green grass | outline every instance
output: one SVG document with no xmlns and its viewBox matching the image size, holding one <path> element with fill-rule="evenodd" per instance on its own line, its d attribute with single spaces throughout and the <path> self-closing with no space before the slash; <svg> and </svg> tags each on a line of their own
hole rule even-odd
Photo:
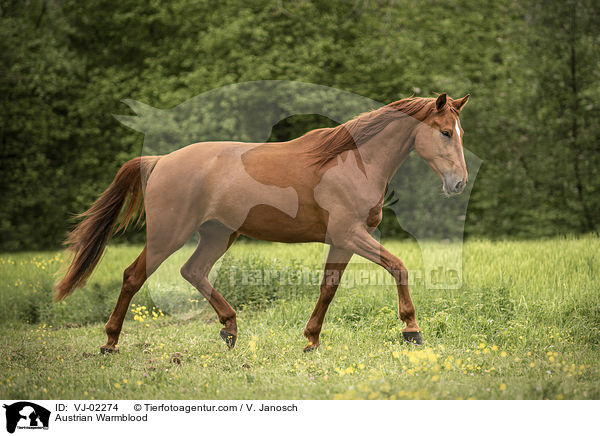
<svg viewBox="0 0 600 436">
<path fill-rule="evenodd" d="M 0 363 L 0 397 L 7 399 L 93 399 L 172 398 L 219 399 L 245 398 L 290 399 L 370 398 L 387 399 L 429 398 L 436 399 L 596 399 L 600 398 L 600 284 L 600 253 L 598 236 L 521 242 L 469 241 L 464 247 L 464 281 L 458 290 L 429 290 L 418 281 L 411 290 L 427 346 L 417 348 L 402 342 L 396 314 L 396 293 L 393 286 L 370 286 L 348 283 L 339 290 L 325 320 L 321 346 L 318 352 L 304 354 L 302 331 L 317 299 L 318 286 L 298 281 L 293 272 L 304 271 L 306 278 L 317 281 L 324 254 L 322 245 L 292 245 L 243 242 L 236 244 L 213 277 L 223 295 L 238 309 L 239 338 L 235 350 L 229 352 L 218 336 L 220 327 L 212 310 L 179 275 L 179 268 L 194 247 L 186 247 L 169 259 L 135 297 L 133 311 L 128 314 L 120 341 L 121 354 L 108 356 L 98 354 L 105 340 L 103 326 L 116 300 L 123 270 L 137 255 L 141 247 L 111 246 L 87 286 L 62 303 L 51 303 L 53 274 L 63 260 L 56 252 L 21 253 L 0 256 Z M 384 245 L 400 256 L 410 270 L 423 266 L 419 247 L 413 242 L 390 241 Z M 263 270 L 287 272 L 288 285 L 251 283 Z M 349 275 L 368 266 L 355 261 Z M 167 315 L 152 316 L 152 307 L 160 307 Z M 453 246 L 438 246 L 449 253 Z M 246 280 L 241 272 L 251 271 Z"/>
</svg>

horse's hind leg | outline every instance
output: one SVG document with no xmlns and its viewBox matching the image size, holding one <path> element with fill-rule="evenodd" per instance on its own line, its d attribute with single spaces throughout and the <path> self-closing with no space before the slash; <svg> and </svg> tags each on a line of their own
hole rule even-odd
<svg viewBox="0 0 600 436">
<path fill-rule="evenodd" d="M 226 300 L 213 288 L 208 279 L 208 274 L 213 266 L 235 240 L 240 235 L 219 223 L 212 222 L 203 224 L 199 231 L 200 237 L 198 247 L 181 269 L 182 276 L 195 287 L 209 302 L 217 314 L 219 320 L 224 326 L 220 333 L 221 338 L 225 341 L 229 348 L 233 348 L 236 342 L 237 334 L 236 312 Z"/>
<path fill-rule="evenodd" d="M 105 330 L 107 335 L 107 343 L 101 347 L 101 353 L 111 353 L 117 351 L 117 345 L 123 322 L 132 298 L 139 290 L 147 278 L 146 263 L 147 248 L 145 247 L 135 261 L 124 271 L 123 282 L 120 294 L 114 309 L 108 321 L 105 326 Z"/>
<path fill-rule="evenodd" d="M 117 302 L 109 319 L 105 326 L 105 331 L 107 335 L 107 343 L 101 347 L 101 353 L 112 353 L 118 351 L 118 342 L 123 323 L 125 317 L 131 301 L 134 296 L 140 289 L 146 280 L 175 249 L 170 248 L 166 250 L 152 249 L 148 249 L 148 243 L 133 263 L 124 271 L 122 287 Z M 181 243 L 176 246 L 176 249 L 183 244 Z"/>
</svg>

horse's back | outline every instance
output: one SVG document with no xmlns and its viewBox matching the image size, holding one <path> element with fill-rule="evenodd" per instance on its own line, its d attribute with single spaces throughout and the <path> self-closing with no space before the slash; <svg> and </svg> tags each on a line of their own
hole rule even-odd
<svg viewBox="0 0 600 436">
<path fill-rule="evenodd" d="M 284 166 L 285 155 L 276 152 L 284 149 L 274 145 L 231 142 L 207 142 L 193 144 L 164 156 L 158 162 L 148 180 L 146 191 L 146 208 L 149 220 L 157 222 L 155 229 L 176 226 L 185 229 L 184 233 L 196 231 L 204 222 L 211 220 L 219 221 L 233 230 L 240 229 L 252 209 L 260 205 L 269 206 L 285 216 L 292 217 L 297 216 L 299 205 L 298 193 L 288 182 L 282 181 L 273 183 L 272 172 L 278 172 L 283 175 L 289 175 Z M 246 159 L 247 155 L 254 156 L 254 151 L 259 149 L 264 158 L 265 147 L 271 148 L 270 156 L 279 155 L 279 164 L 265 159 Z"/>
</svg>

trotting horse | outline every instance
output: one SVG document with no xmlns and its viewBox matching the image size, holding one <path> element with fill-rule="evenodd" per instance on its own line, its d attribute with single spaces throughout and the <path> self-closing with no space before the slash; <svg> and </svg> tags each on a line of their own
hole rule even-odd
<svg viewBox="0 0 600 436">
<path fill-rule="evenodd" d="M 402 331 L 405 340 L 419 344 L 423 342 L 409 291 L 407 270 L 401 260 L 385 249 L 371 234 L 381 221 L 384 196 L 389 181 L 413 149 L 442 179 L 444 192 L 448 195 L 461 193 L 466 184 L 468 175 L 463 153 L 462 132 L 459 115 L 470 95 L 455 100 L 442 93 L 436 98 L 410 98 L 397 101 L 362 115 L 334 128 L 317 129 L 288 142 L 256 144 L 236 142 L 206 142 L 193 144 L 163 156 L 147 156 L 135 158 L 124 164 L 109 187 L 82 216 L 81 221 L 69 235 L 66 243 L 74 255 L 64 277 L 56 286 L 58 299 L 62 299 L 84 284 L 99 260 L 119 221 L 119 228 L 125 227 L 138 215 L 146 214 L 146 244 L 139 256 L 124 272 L 123 283 L 116 305 L 105 327 L 108 342 L 100 348 L 103 353 L 116 352 L 123 321 L 131 300 L 149 276 L 196 232 L 200 234 L 197 248 L 181 269 L 181 274 L 211 303 L 223 327 L 219 335 L 231 349 L 237 338 L 236 312 L 208 281 L 209 271 L 240 234 L 263 240 L 285 242 L 323 242 L 330 245 L 318 301 L 304 330 L 308 342 L 305 352 L 317 348 L 323 321 L 345 268 L 355 253 L 385 268 L 397 283 L 399 317 L 406 324 Z"/>
</svg>

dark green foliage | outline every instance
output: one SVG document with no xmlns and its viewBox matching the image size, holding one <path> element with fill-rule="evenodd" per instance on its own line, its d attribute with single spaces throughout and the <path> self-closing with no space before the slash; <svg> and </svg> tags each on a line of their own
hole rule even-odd
<svg viewBox="0 0 600 436">
<path fill-rule="evenodd" d="M 120 165 L 142 151 L 143 135 L 123 126 L 110 115 L 132 113 L 119 101 L 127 97 L 166 110 L 208 90 L 240 82 L 259 80 L 298 80 L 338 88 L 386 103 L 411 95 L 428 96 L 444 91 L 457 98 L 470 91 L 472 98 L 462 117 L 466 147 L 485 161 L 473 189 L 465 227 L 468 235 L 532 237 L 600 230 L 600 124 L 599 13 L 594 1 L 498 1 L 483 5 L 475 0 L 426 2 L 400 1 L 349 2 L 208 1 L 177 0 L 169 2 L 44 0 L 0 1 L 1 186 L 0 247 L 5 250 L 58 246 L 72 223 L 70 215 L 84 211 L 113 178 Z M 331 121 L 317 116 L 295 116 L 279 123 L 270 140 L 290 139 L 314 128 L 333 125 Z M 387 216 L 381 229 L 386 236 L 402 232 L 395 221 Z M 419 195 L 417 189 L 403 195 Z"/>
</svg>

